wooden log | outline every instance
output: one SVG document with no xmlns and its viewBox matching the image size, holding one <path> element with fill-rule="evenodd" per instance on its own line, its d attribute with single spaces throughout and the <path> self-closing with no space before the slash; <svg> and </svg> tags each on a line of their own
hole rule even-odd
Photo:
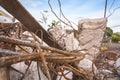
<svg viewBox="0 0 120 80">
<path fill-rule="evenodd" d="M 34 32 L 34 34 L 37 30 L 37 33 L 38 31 L 37 36 L 41 38 L 42 36 L 44 41 L 45 42 L 50 46 L 55 47 L 59 49 L 62 49 L 53 39 L 44 29 L 33 17 L 22 5 L 18 0 L 0 0 L 0 5 L 5 9 L 17 19 L 26 27 L 27 27 L 28 30 Z"/>
</svg>

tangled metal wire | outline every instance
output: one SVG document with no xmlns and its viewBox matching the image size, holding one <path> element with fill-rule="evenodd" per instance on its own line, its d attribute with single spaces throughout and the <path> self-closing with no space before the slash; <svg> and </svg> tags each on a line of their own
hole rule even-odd
<svg viewBox="0 0 120 80">
<path fill-rule="evenodd" d="M 70 73 L 70 72 L 74 72 L 75 74 L 80 76 L 84 78 L 85 78 L 85 74 L 84 74 L 72 64 L 74 64 L 74 62 L 77 62 L 81 60 L 86 56 L 84 55 L 78 55 L 78 54 L 73 52 L 69 52 L 65 51 L 50 47 L 47 47 L 41 44 L 41 42 L 37 36 L 34 33 L 30 32 L 29 33 L 30 35 L 26 36 L 28 35 L 23 34 L 24 31 L 26 31 L 22 29 L 22 25 L 18 24 L 13 24 L 11 25 L 15 27 L 13 27 L 7 26 L 7 28 L 3 26 L 2 26 L 3 24 L 1 25 L 4 29 L 3 29 L 0 30 L 1 33 L 0 38 L 0 57 L 1 55 L 0 60 L 1 62 L 0 67 L 9 66 L 11 67 L 9 68 L 21 74 L 22 76 L 20 80 L 23 80 L 29 69 L 31 65 L 31 63 L 35 61 L 37 65 L 37 69 L 39 77 L 39 80 L 41 80 L 40 72 L 40 68 L 44 74 L 48 79 L 49 80 L 53 80 L 53 78 L 57 77 L 56 75 L 60 76 L 60 80 L 61 80 L 63 76 L 66 80 L 70 80 L 66 75 Z M 21 72 L 10 65 L 21 62 L 24 61 L 27 66 L 25 73 Z M 28 47 L 30 47 L 32 50 L 32 52 L 31 52 L 25 48 Z M 16 45 L 19 49 L 20 50 L 16 50 Z M 4 32 L 5 30 L 9 30 L 9 32 Z M 32 38 L 32 41 L 27 38 Z M 64 72 L 65 70 L 69 71 L 65 73 Z M 13 46 L 8 46 L 8 45 L 12 45 Z"/>
</svg>

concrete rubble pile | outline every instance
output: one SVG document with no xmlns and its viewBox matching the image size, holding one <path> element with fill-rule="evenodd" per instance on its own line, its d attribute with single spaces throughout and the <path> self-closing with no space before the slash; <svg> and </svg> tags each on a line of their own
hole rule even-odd
<svg viewBox="0 0 120 80">
<path fill-rule="evenodd" d="M 111 51 L 109 51 L 105 53 L 100 51 L 100 49 L 102 41 L 106 27 L 107 20 L 103 18 L 99 19 L 88 19 L 80 20 L 78 23 L 78 33 L 76 34 L 74 33 L 75 36 L 71 35 L 72 34 L 68 34 L 60 27 L 55 27 L 49 30 L 49 33 L 56 39 L 54 40 L 58 40 L 58 42 L 65 50 L 72 51 L 78 51 L 78 54 L 82 52 L 84 55 L 85 51 L 88 51 L 88 54 L 86 54 L 86 57 L 78 63 L 77 62 L 77 66 L 81 71 L 81 68 L 85 70 L 84 71 L 83 73 L 87 74 L 90 80 L 93 80 L 93 77 L 95 77 L 95 79 L 104 80 L 106 78 L 108 80 L 118 80 L 120 79 L 119 75 L 120 71 L 119 69 L 120 65 L 119 62 L 120 64 L 119 52 L 114 52 L 113 50 L 112 54 Z M 116 58 L 114 59 L 106 61 L 106 59 L 106 58 L 99 59 L 100 57 L 100 55 L 105 55 L 103 56 L 104 58 L 106 53 L 108 53 L 108 58 L 111 54 L 113 56 L 110 57 L 114 57 Z M 105 67 L 103 67 L 107 64 L 103 64 L 104 62 L 105 61 L 109 64 Z M 107 69 L 111 64 L 112 68 L 113 69 Z M 70 79 L 71 77 L 74 74 L 69 74 Z M 98 63 L 96 59 L 100 60 L 99 61 Z M 101 64 L 102 67 L 101 68 L 99 64 Z M 64 79 L 63 77 L 62 80 Z M 115 53 L 116 55 L 114 55 Z M 114 56 L 118 56 L 116 57 Z"/>
<path fill-rule="evenodd" d="M 72 30 L 71 34 L 66 31 L 68 30 L 63 29 L 61 25 L 55 26 L 53 26 L 46 31 L 25 9 L 19 2 L 18 0 L 13 1 L 7 0 L 1 0 L 0 3 L 3 8 L 4 8 L 20 21 L 22 22 L 20 23 L 15 23 L 12 17 L 10 20 L 6 17 L 0 15 L 0 63 L 1 61 L 0 68 L 0 80 L 120 80 L 120 56 L 119 51 L 101 51 L 100 49 L 105 30 L 106 30 L 107 19 L 105 18 L 91 19 L 84 19 L 79 21 L 78 24 L 78 30 Z M 25 18 L 23 14 L 17 13 L 20 11 L 26 14 Z M 11 6 L 15 8 L 14 10 L 10 8 Z M 19 8 L 20 10 L 17 9 Z"/>
<path fill-rule="evenodd" d="M 85 56 L 83 59 L 78 62 L 78 61 L 73 64 L 72 65 L 80 72 L 85 75 L 86 78 L 84 79 L 79 76 L 74 74 L 74 72 L 71 72 L 65 76 L 68 78 L 68 79 L 77 80 L 81 80 L 81 79 L 85 80 L 86 79 L 93 80 L 93 79 L 100 80 L 105 80 L 103 79 L 110 80 L 119 80 L 120 78 L 120 56 L 119 52 L 110 51 L 102 52 L 100 50 L 101 45 L 104 34 L 106 27 L 107 20 L 105 18 L 102 18 L 98 19 L 88 19 L 80 20 L 78 23 L 78 30 L 72 32 L 75 34 L 70 34 L 60 26 L 55 26 L 49 29 L 48 28 L 48 33 L 52 36 L 54 41 L 59 44 L 59 46 L 63 48 L 66 51 L 76 53 L 79 55 L 80 54 L 84 54 Z M 27 61 L 19 62 L 19 63 L 11 65 L 11 67 L 2 69 L 1 67 L 0 71 L 3 72 L 5 72 L 2 70 L 5 70 L 9 72 L 10 80 L 39 80 L 38 70 L 37 67 L 37 63 L 33 61 L 32 62 L 30 65 L 28 71 L 27 69 L 30 62 L 29 60 Z M 20 33 L 22 33 L 20 37 L 21 37 L 21 40 L 26 40 L 29 42 L 34 42 L 34 39 L 29 31 L 25 31 L 25 30 Z M 15 46 L 15 51 L 21 52 L 25 54 L 26 54 L 26 50 L 28 53 L 32 53 L 34 50 L 35 49 L 31 47 L 19 46 Z M 48 80 L 44 71 L 44 69 L 40 68 L 39 70 L 41 77 L 42 80 Z M 36 36 L 39 41 L 40 42 L 35 42 L 37 43 L 44 46 L 49 46 L 41 40 L 41 39 Z M 57 74 L 56 79 L 57 80 L 61 79 L 62 80 L 67 80 L 64 76 L 62 77 L 61 77 L 58 75 Z M 71 70 L 65 69 L 63 72 L 64 74 L 70 71 Z M 12 36 L 13 38 L 17 38 L 19 37 L 14 34 Z M 6 73 L 2 73 L 1 72 L 0 77 L 3 77 L 3 75 L 1 75 Z M 13 31 L 17 31 L 17 26 L 16 29 Z M 62 74 L 59 72 L 58 70 L 58 74 L 60 74 Z M 21 72 L 17 72 L 16 70 L 20 71 Z M 49 51 L 47 52 L 52 52 L 50 51 Z M 42 62 L 38 63 L 41 64 L 41 63 Z M 7 80 L 6 78 L 5 80 Z"/>
</svg>

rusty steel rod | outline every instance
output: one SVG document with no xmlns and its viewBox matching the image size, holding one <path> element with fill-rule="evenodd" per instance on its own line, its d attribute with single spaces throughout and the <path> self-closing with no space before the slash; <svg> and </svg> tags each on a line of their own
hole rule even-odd
<svg viewBox="0 0 120 80">
<path fill-rule="evenodd" d="M 11 56 L 1 57 L 0 60 L 0 67 L 7 66 L 20 62 L 28 60 L 37 61 L 41 61 L 41 59 L 38 53 L 33 53 L 31 54 L 19 55 Z M 67 56 L 60 58 L 59 57 L 59 56 L 54 57 L 50 56 L 52 57 L 46 56 L 45 57 L 45 58 L 47 62 L 60 63 L 71 63 L 82 60 L 85 56 L 83 55 L 84 56 L 76 57 L 71 57 L 73 56 L 69 57 L 65 57 Z"/>
<path fill-rule="evenodd" d="M 13 44 L 27 46 L 31 47 L 35 47 L 37 46 L 33 43 L 23 40 L 11 38 L 4 36 L 0 36 L 0 42 L 5 42 Z M 62 54 L 69 56 L 72 56 L 70 55 L 75 56 L 81 56 L 83 54 L 78 53 L 70 52 L 58 49 L 51 47 L 44 46 L 40 45 L 41 48 L 47 50 L 48 50 Z"/>
<path fill-rule="evenodd" d="M 47 32 L 35 19 L 22 5 L 18 0 L 0 0 L 0 5 L 5 9 L 12 15 L 17 19 L 26 27 L 27 27 L 28 30 L 34 32 L 34 33 L 37 32 L 37 36 L 41 38 L 42 36 L 45 43 L 46 42 L 49 46 L 54 47 L 59 49 L 63 49 L 57 44 L 58 43 L 53 40 L 53 39 Z"/>
</svg>

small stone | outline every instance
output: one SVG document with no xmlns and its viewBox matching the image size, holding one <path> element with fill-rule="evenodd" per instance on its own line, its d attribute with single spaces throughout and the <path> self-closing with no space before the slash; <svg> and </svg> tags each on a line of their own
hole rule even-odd
<svg viewBox="0 0 120 80">
<path fill-rule="evenodd" d="M 106 74 L 111 74 L 113 72 L 107 69 L 102 69 L 100 72 L 103 74 L 108 75 Z"/>
<path fill-rule="evenodd" d="M 91 60 L 85 58 L 79 62 L 78 67 L 80 67 L 84 69 L 84 70 L 88 72 L 92 72 L 92 70 L 93 68 L 96 74 L 97 72 L 97 68 L 96 67 Z"/>
<path fill-rule="evenodd" d="M 115 62 L 114 60 L 107 60 L 109 65 L 113 66 Z"/>
<path fill-rule="evenodd" d="M 120 58 L 118 58 L 115 63 L 115 67 L 118 68 L 116 67 L 120 67 Z"/>
</svg>

